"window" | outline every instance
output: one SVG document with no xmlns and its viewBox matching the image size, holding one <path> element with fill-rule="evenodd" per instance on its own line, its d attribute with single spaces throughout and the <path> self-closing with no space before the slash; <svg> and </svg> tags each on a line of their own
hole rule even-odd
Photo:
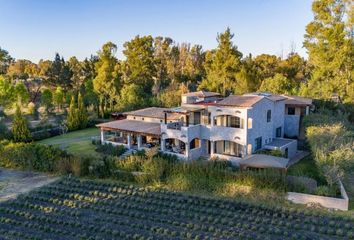
<svg viewBox="0 0 354 240">
<path fill-rule="evenodd" d="M 208 112 L 208 125 L 212 124 L 211 123 L 211 114 L 212 113 Z"/>
<path fill-rule="evenodd" d="M 199 148 L 200 146 L 200 140 L 197 138 L 193 139 L 190 143 L 190 149 Z"/>
<path fill-rule="evenodd" d="M 267 113 L 267 122 L 271 122 L 271 110 L 268 110 Z"/>
<path fill-rule="evenodd" d="M 219 141 L 215 141 L 214 144 L 215 153 L 218 154 L 228 155 L 238 157 L 242 157 L 243 150 L 243 146 L 237 143 L 230 141 L 223 140 Z"/>
<path fill-rule="evenodd" d="M 144 121 L 144 118 L 142 118 L 142 121 Z"/>
<path fill-rule="evenodd" d="M 248 129 L 252 129 L 252 118 L 248 118 Z"/>
<path fill-rule="evenodd" d="M 227 115 L 223 115 L 215 117 L 215 124 L 216 126 L 220 126 L 236 128 L 242 128 L 243 126 L 243 119 L 240 119 L 239 117 Z"/>
<path fill-rule="evenodd" d="M 288 107 L 288 115 L 295 115 L 295 107 Z"/>
<path fill-rule="evenodd" d="M 228 116 L 228 123 L 229 127 L 237 128 L 241 128 L 241 125 L 240 118 L 232 116 Z"/>
<path fill-rule="evenodd" d="M 136 117 L 133 117 L 133 119 L 136 119 Z"/>
<path fill-rule="evenodd" d="M 255 150 L 258 150 L 262 148 L 262 137 L 259 137 L 255 139 Z"/>
<path fill-rule="evenodd" d="M 278 127 L 277 129 L 276 127 L 276 137 L 279 138 L 282 136 L 282 127 Z"/>
<path fill-rule="evenodd" d="M 162 121 L 164 120 L 160 120 L 160 123 L 164 122 Z"/>
</svg>

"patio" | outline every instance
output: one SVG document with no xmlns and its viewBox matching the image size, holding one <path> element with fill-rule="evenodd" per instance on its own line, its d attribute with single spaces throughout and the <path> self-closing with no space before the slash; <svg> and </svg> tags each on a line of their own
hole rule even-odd
<svg viewBox="0 0 354 240">
<path fill-rule="evenodd" d="M 121 120 L 105 123 L 100 124 L 96 125 L 101 129 L 101 141 L 103 144 L 108 143 L 115 145 L 122 145 L 129 149 L 137 149 L 139 150 L 152 147 L 159 146 L 160 142 L 160 124 L 156 123 L 135 121 L 133 120 Z"/>
</svg>

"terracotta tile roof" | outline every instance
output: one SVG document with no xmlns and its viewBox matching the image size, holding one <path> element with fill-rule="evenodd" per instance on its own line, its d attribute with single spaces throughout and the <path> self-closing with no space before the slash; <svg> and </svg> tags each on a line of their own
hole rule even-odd
<svg viewBox="0 0 354 240">
<path fill-rule="evenodd" d="M 128 115 L 144 117 L 156 118 L 160 119 L 164 119 L 164 113 L 165 111 L 169 111 L 172 110 L 168 108 L 150 107 L 148 108 L 141 109 L 134 111 L 126 112 L 123 114 Z M 180 115 L 176 113 L 168 113 L 167 115 L 167 119 L 170 120 L 178 120 L 180 117 Z"/>
<path fill-rule="evenodd" d="M 230 95 L 216 104 L 217 105 L 228 106 L 247 107 L 251 107 L 256 103 L 265 97 L 261 96 L 257 96 L 253 95 L 248 96 Z"/>
<path fill-rule="evenodd" d="M 199 91 L 198 91 L 196 92 L 192 92 L 183 94 L 183 96 L 190 96 L 201 97 L 199 98 L 205 97 L 220 96 L 220 94 L 216 92 Z"/>
<path fill-rule="evenodd" d="M 273 101 L 280 101 L 288 99 L 284 96 L 266 92 L 252 92 L 254 93 L 248 93 L 243 95 L 246 96 L 261 96 L 265 97 L 270 100 Z"/>
<path fill-rule="evenodd" d="M 158 137 L 161 133 L 161 127 L 160 123 L 145 122 L 141 121 L 131 120 L 123 119 L 125 120 L 110 121 L 112 122 L 103 123 L 96 125 L 97 127 L 104 128 L 110 130 L 118 130 L 128 132 L 137 133 L 141 133 L 149 135 L 158 135 Z"/>
<path fill-rule="evenodd" d="M 281 95 L 286 98 L 285 103 L 285 104 L 292 105 L 312 105 L 312 99 L 298 96 L 293 96 Z"/>
</svg>

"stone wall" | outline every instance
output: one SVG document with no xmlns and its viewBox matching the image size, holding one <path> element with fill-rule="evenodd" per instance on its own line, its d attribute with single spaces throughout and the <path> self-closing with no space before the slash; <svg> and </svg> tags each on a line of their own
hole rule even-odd
<svg viewBox="0 0 354 240">
<path fill-rule="evenodd" d="M 288 192 L 287 199 L 292 202 L 300 204 L 305 204 L 316 203 L 326 208 L 336 209 L 340 210 L 347 211 L 349 206 L 349 199 L 342 183 L 340 181 L 340 184 L 339 182 L 341 194 L 341 198 L 326 197 L 322 196 L 307 194 L 291 192 Z"/>
</svg>

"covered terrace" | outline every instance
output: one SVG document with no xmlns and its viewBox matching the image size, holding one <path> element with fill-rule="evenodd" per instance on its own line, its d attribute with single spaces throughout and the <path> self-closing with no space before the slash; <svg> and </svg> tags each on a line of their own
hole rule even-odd
<svg viewBox="0 0 354 240">
<path fill-rule="evenodd" d="M 149 122 L 144 122 L 132 120 L 125 119 L 123 120 L 114 121 L 95 125 L 101 129 L 101 140 L 102 144 L 122 145 L 129 149 L 139 149 L 149 148 L 160 145 L 161 128 L 159 123 Z"/>
</svg>

